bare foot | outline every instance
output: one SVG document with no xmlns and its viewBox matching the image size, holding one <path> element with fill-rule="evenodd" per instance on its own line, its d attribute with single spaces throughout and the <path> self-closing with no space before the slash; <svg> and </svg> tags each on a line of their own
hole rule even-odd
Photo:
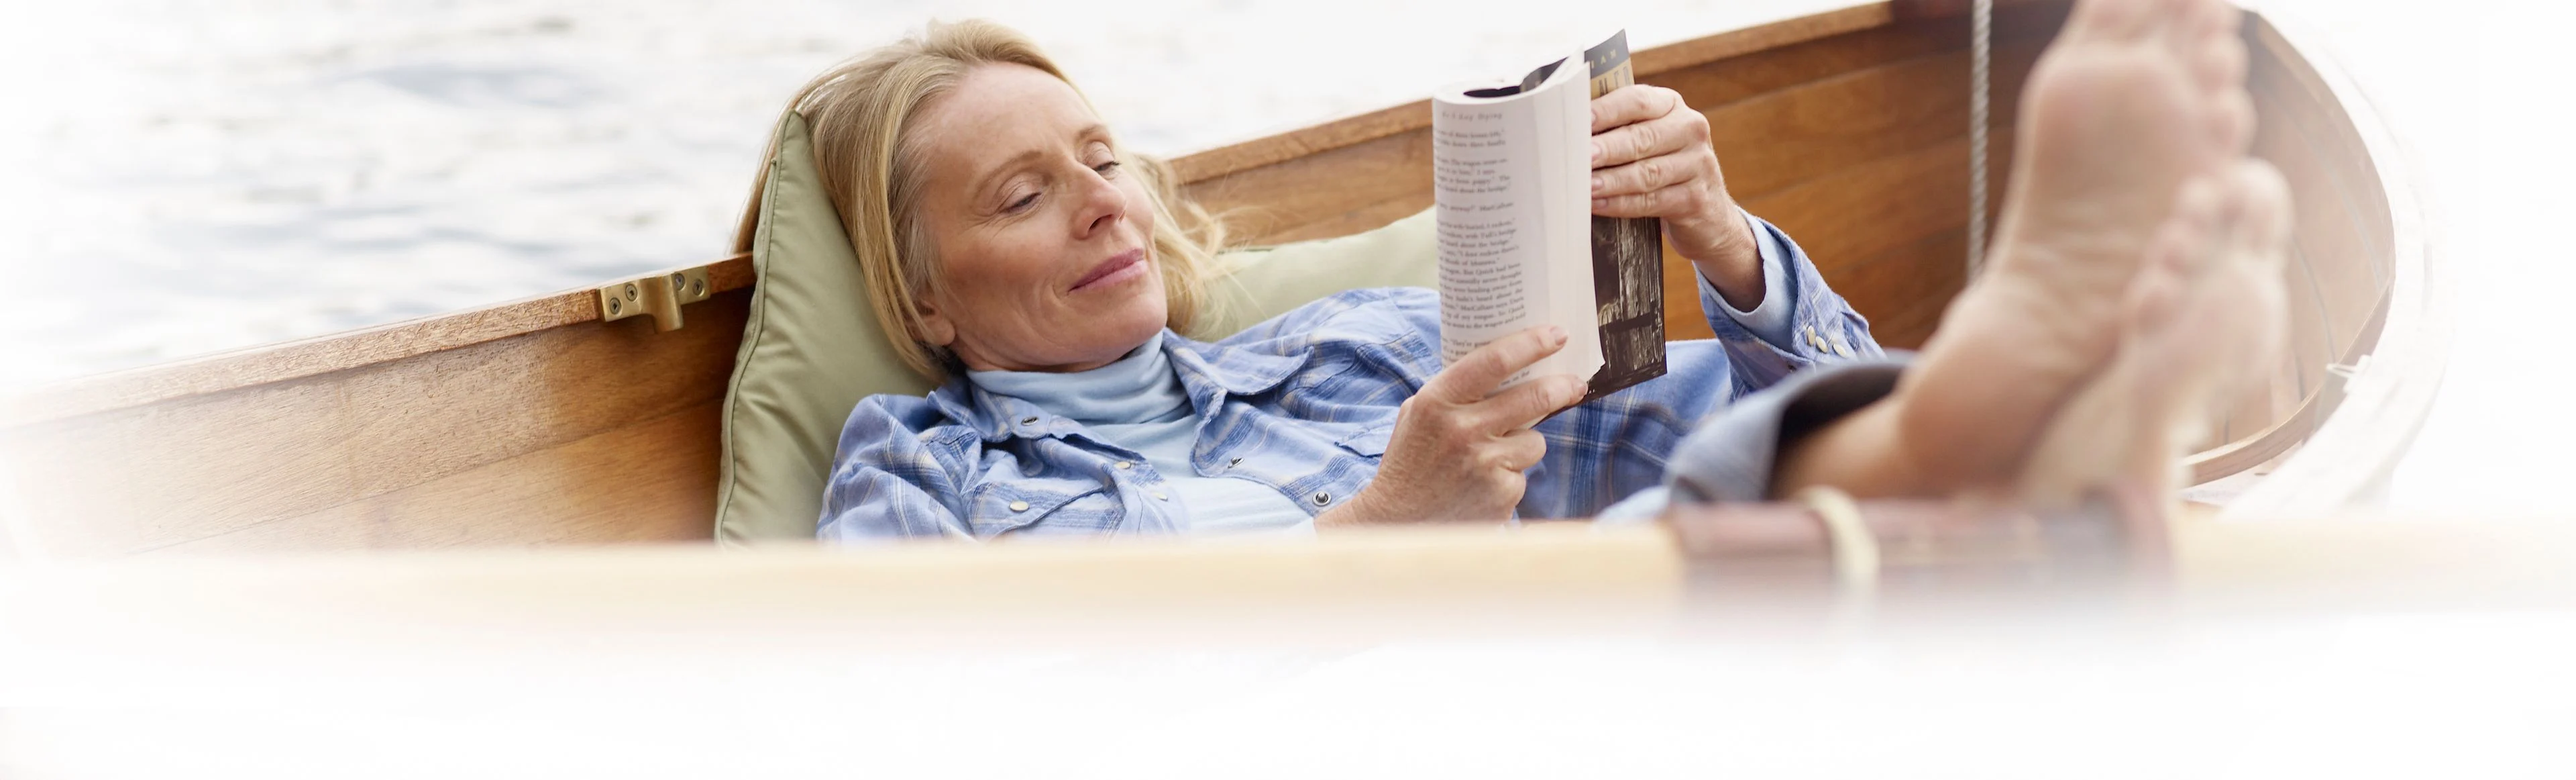
<svg viewBox="0 0 2576 780">
<path fill-rule="evenodd" d="M 2239 11 L 2222 0 L 2084 0 L 2034 72 L 2023 104 L 2015 168 L 1990 264 L 1947 311 L 1943 324 L 1898 392 L 1907 399 L 1900 427 L 1910 457 L 1934 485 L 2000 487 L 2016 480 L 2042 426 L 2079 385 L 2104 368 L 2119 343 L 2122 307 L 2150 242 L 2165 222 L 2184 182 L 2218 172 L 2248 148 L 2253 122 L 2250 99 L 2243 87 L 2246 51 L 2238 35 Z"/>
<path fill-rule="evenodd" d="M 2039 506 L 2070 506 L 2094 492 L 2108 492 L 2125 503 L 2170 503 L 2179 482 L 2180 454 L 2207 436 L 2211 407 L 2277 360 L 2287 325 L 2282 273 L 2288 250 L 2289 213 L 2287 187 L 2269 164 L 2247 160 L 2218 175 L 2188 182 L 2172 216 L 2158 233 L 2125 303 L 2115 355 L 2106 369 L 2074 393 L 2047 424 L 2022 473 L 2017 492 L 2026 503 Z"/>
</svg>

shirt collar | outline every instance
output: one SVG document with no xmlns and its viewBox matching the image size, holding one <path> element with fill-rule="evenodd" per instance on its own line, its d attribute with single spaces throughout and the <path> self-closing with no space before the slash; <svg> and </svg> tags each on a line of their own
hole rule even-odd
<svg viewBox="0 0 2576 780">
<path fill-rule="evenodd" d="M 1205 417 L 1225 395 L 1254 395 L 1275 388 L 1306 362 L 1302 355 L 1274 355 L 1188 339 L 1166 329 L 1161 333 L 1161 345 L 1201 417 Z M 928 397 L 940 412 L 977 430 L 988 443 L 1015 437 L 1024 438 L 1051 437 L 1079 431 L 1082 427 L 1024 400 L 983 390 L 972 383 L 962 371 L 957 371 Z"/>
<path fill-rule="evenodd" d="M 1194 399 L 1200 386 L 1213 386 L 1233 395 L 1253 395 L 1268 391 L 1283 382 L 1306 362 L 1303 355 L 1273 355 L 1212 343 L 1190 340 L 1166 329 L 1163 334 L 1165 350 L 1185 385 L 1192 388 Z"/>
</svg>

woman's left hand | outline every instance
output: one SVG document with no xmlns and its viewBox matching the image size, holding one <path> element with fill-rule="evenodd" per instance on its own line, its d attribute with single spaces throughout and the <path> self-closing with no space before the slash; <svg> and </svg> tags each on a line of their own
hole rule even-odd
<svg viewBox="0 0 2576 780">
<path fill-rule="evenodd" d="M 1711 146 L 1708 119 L 1687 106 L 1678 92 L 1660 87 L 1633 84 L 1592 99 L 1592 208 L 1594 215 L 1623 218 L 1656 217 L 1664 220 L 1665 234 L 1676 252 L 1695 263 L 1731 304 L 1758 304 L 1763 294 L 1761 262 L 1751 230 L 1727 192 L 1719 162 Z"/>
</svg>

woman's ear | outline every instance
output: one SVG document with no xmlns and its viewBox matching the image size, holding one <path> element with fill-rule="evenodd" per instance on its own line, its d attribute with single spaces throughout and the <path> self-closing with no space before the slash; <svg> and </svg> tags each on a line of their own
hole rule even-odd
<svg viewBox="0 0 2576 780">
<path fill-rule="evenodd" d="M 916 336 L 925 343 L 944 348 L 950 346 L 955 341 L 956 333 L 954 322 L 944 316 L 938 307 L 925 296 L 915 300 L 916 311 L 921 332 Z"/>
</svg>

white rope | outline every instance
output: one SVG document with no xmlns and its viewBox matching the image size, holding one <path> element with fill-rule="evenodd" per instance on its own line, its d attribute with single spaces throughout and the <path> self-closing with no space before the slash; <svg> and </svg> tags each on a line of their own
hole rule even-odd
<svg viewBox="0 0 2576 780">
<path fill-rule="evenodd" d="M 1993 0 L 1975 0 L 1972 15 L 1972 68 L 1970 88 L 1969 207 L 1968 223 L 1967 274 L 1972 279 L 1981 269 L 1986 244 L 1988 189 L 1988 128 L 1990 112 L 1990 77 Z"/>
</svg>

